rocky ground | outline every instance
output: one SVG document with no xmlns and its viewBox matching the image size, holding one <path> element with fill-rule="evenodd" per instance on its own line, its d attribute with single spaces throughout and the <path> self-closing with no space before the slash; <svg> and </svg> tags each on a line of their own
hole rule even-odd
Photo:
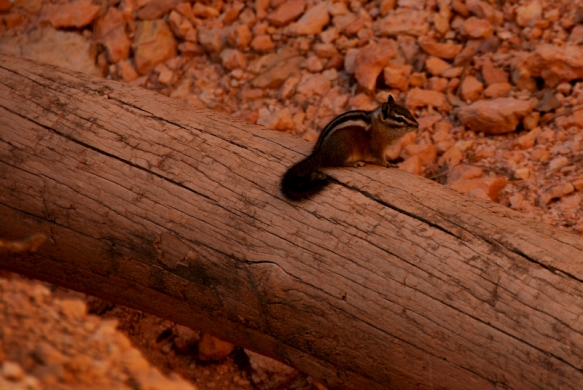
<svg viewBox="0 0 583 390">
<path fill-rule="evenodd" d="M 577 234 L 583 234 L 583 9 L 579 1 L 393 0 L 358 1 L 278 0 L 184 2 L 180 0 L 129 0 L 93 1 L 0 0 L 0 50 L 141 86 L 187 102 L 315 141 L 324 125 L 335 116 L 350 109 L 373 109 L 390 94 L 400 103 L 406 105 L 420 121 L 420 131 L 407 136 L 389 152 L 402 169 L 435 180 L 463 192 L 500 203 L 543 222 Z M 240 388 L 315 387 L 308 378 L 290 370 L 296 384 L 275 384 L 249 370 L 262 357 L 249 358 L 239 350 L 225 347 L 219 363 L 205 363 L 203 339 L 197 333 L 140 313 L 92 302 L 90 307 L 102 317 L 75 318 L 52 309 L 64 321 L 79 321 L 89 324 L 113 316 L 136 347 L 164 373 L 175 371 L 201 388 Z M 27 363 L 4 340 L 3 378 L 9 381 L 17 363 L 22 371 L 16 384 L 43 381 L 36 373 L 43 360 Z M 130 369 L 122 369 L 123 384 L 140 382 Z M 75 376 L 65 363 L 59 384 Z M 29 284 L 18 291 L 29 295 L 41 287 Z M 20 334 L 33 347 L 38 334 Z M 102 354 L 103 364 L 115 366 L 107 355 Z M 35 301 L 39 311 L 47 302 Z"/>
</svg>

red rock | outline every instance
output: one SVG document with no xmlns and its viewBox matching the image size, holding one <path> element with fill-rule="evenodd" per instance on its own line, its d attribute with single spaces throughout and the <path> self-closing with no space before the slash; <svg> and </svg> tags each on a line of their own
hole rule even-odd
<svg viewBox="0 0 583 390">
<path fill-rule="evenodd" d="M 531 76 L 539 77 L 543 77 L 547 86 L 554 87 L 561 83 L 583 78 L 583 46 L 571 45 L 563 47 L 548 44 L 544 44 L 537 47 L 533 53 L 526 57 L 522 65 L 529 71 Z"/>
<path fill-rule="evenodd" d="M 239 68 L 246 68 L 246 59 L 243 53 L 235 49 L 226 49 L 221 52 L 221 57 L 223 66 L 227 69 L 231 70 Z"/>
<path fill-rule="evenodd" d="M 487 86 L 498 83 L 508 83 L 509 77 L 508 73 L 502 69 L 495 67 L 491 60 L 489 58 L 482 63 L 482 67 L 481 71 L 484 81 Z"/>
<path fill-rule="evenodd" d="M 484 88 L 482 83 L 479 80 L 472 76 L 469 76 L 464 78 L 463 82 L 461 84 L 461 94 L 462 98 L 466 101 L 475 101 L 479 99 Z"/>
<path fill-rule="evenodd" d="M 518 138 L 512 142 L 511 146 L 520 149 L 531 149 L 534 145 L 537 137 L 541 132 L 541 128 L 537 127 L 532 130 L 526 134 Z"/>
<path fill-rule="evenodd" d="M 459 54 L 463 47 L 463 46 L 459 44 L 445 43 L 439 43 L 426 39 L 420 39 L 419 44 L 422 50 L 428 54 L 432 56 L 444 59 L 453 59 Z"/>
<path fill-rule="evenodd" d="M 412 70 L 412 66 L 407 65 L 397 68 L 387 67 L 383 69 L 383 77 L 386 85 L 393 88 L 396 88 L 402 91 L 407 91 L 409 83 L 409 78 Z"/>
<path fill-rule="evenodd" d="M 435 76 L 439 76 L 452 67 L 451 64 L 436 57 L 430 57 L 426 60 L 425 65 L 426 67 L 428 72 Z"/>
<path fill-rule="evenodd" d="M 463 159 L 463 154 L 458 147 L 454 145 L 447 150 L 438 160 L 438 165 L 442 166 L 445 164 L 452 166 L 458 165 Z"/>
<path fill-rule="evenodd" d="M 426 35 L 429 30 L 429 25 L 428 21 L 429 15 L 426 11 L 422 11 L 400 8 L 381 19 L 379 19 L 373 24 L 377 33 L 382 36 L 393 36 L 397 37 L 401 35 L 423 36 Z"/>
<path fill-rule="evenodd" d="M 572 115 L 567 116 L 558 118 L 556 120 L 557 125 L 562 128 L 566 129 L 570 127 L 575 127 L 583 129 L 583 109 L 576 110 Z"/>
<path fill-rule="evenodd" d="M 255 9 L 258 19 L 262 20 L 266 17 L 266 12 L 270 5 L 270 0 L 255 0 Z"/>
<path fill-rule="evenodd" d="M 215 28 L 210 29 L 202 28 L 198 28 L 198 41 L 203 48 L 208 52 L 212 54 L 221 52 L 224 44 L 223 41 L 223 30 Z"/>
<path fill-rule="evenodd" d="M 270 35 L 265 34 L 263 35 L 259 35 L 253 38 L 251 42 L 251 46 L 254 50 L 259 51 L 268 51 L 273 50 L 275 46 L 272 40 Z"/>
<path fill-rule="evenodd" d="M 404 160 L 408 159 L 413 156 L 419 157 L 422 166 L 427 166 L 431 164 L 436 161 L 437 155 L 437 151 L 435 145 L 431 144 L 425 145 L 420 145 L 416 144 L 406 146 L 402 151 L 400 155 Z"/>
<path fill-rule="evenodd" d="M 239 15 L 241 12 L 245 7 L 244 3 L 238 2 L 233 2 L 221 16 L 220 20 L 222 21 L 224 25 L 229 25 L 231 24 L 238 19 Z"/>
<path fill-rule="evenodd" d="M 516 22 L 519 26 L 524 27 L 532 27 L 541 19 L 542 13 L 542 5 L 537 1 L 532 1 L 526 5 L 518 7 L 516 10 Z"/>
<path fill-rule="evenodd" d="M 204 54 L 204 49 L 199 45 L 192 42 L 191 42 L 185 41 L 187 42 L 183 42 L 178 45 L 178 49 L 184 57 L 185 56 L 199 56 Z"/>
<path fill-rule="evenodd" d="M 327 10 L 328 6 L 328 2 L 321 2 L 306 11 L 302 17 L 297 22 L 290 25 L 289 30 L 292 34 L 301 35 L 315 35 L 321 33 L 323 29 L 330 21 L 330 17 Z"/>
<path fill-rule="evenodd" d="M 462 30 L 462 34 L 476 39 L 481 38 L 487 38 L 493 35 L 494 30 L 492 24 L 487 20 L 474 17 L 470 17 L 463 23 Z"/>
<path fill-rule="evenodd" d="M 323 58 L 331 58 L 337 55 L 338 55 L 338 51 L 334 45 L 335 44 L 329 43 L 320 43 L 318 44 L 314 44 L 313 47 L 314 52 L 318 57 Z"/>
<path fill-rule="evenodd" d="M 304 57 L 298 56 L 294 56 L 294 57 L 283 59 L 278 63 L 263 72 L 252 81 L 252 85 L 257 88 L 278 88 L 290 77 L 299 75 L 300 70 L 299 65 L 304 61 Z"/>
<path fill-rule="evenodd" d="M 493 98 L 506 97 L 508 96 L 512 88 L 512 86 L 508 83 L 495 83 L 487 87 L 484 91 L 484 95 L 489 98 Z"/>
<path fill-rule="evenodd" d="M 330 80 L 327 79 L 324 75 L 320 74 L 305 74 L 302 78 L 296 89 L 296 93 L 300 93 L 308 97 L 315 95 L 323 96 L 330 90 L 331 86 Z"/>
<path fill-rule="evenodd" d="M 122 60 L 117 62 L 118 72 L 119 76 L 123 79 L 123 81 L 128 83 L 133 81 L 139 78 L 139 74 L 136 71 L 132 64 L 127 60 Z M 111 8 L 111 10 L 115 8 Z"/>
<path fill-rule="evenodd" d="M 572 183 L 575 189 L 579 191 L 583 190 L 583 176 L 578 176 L 574 178 Z"/>
<path fill-rule="evenodd" d="M 153 20 L 158 19 L 169 12 L 177 5 L 182 1 L 179 0 L 150 0 L 142 7 L 136 12 L 137 19 L 146 20 Z"/>
<path fill-rule="evenodd" d="M 134 59 L 137 71 L 143 75 L 150 72 L 156 65 L 176 56 L 176 42 L 172 33 L 169 27 L 163 20 L 159 20 L 138 22 L 134 41 L 132 45 L 134 53 Z"/>
<path fill-rule="evenodd" d="M 450 168 L 448 173 L 447 184 L 452 184 L 461 180 L 467 180 L 472 179 L 481 178 L 483 174 L 483 170 L 479 167 L 464 165 L 457 165 Z"/>
<path fill-rule="evenodd" d="M 205 5 L 199 2 L 195 2 L 192 8 L 193 15 L 198 17 L 205 18 L 213 18 L 218 16 L 219 12 L 214 8 L 210 6 Z"/>
<path fill-rule="evenodd" d="M 467 106 L 458 109 L 458 117 L 460 121 L 464 126 L 468 126 L 471 130 L 488 134 L 503 134 L 509 132 L 514 131 L 520 122 L 520 120 L 530 113 L 534 107 L 535 101 L 527 101 L 510 98 L 499 98 L 492 100 L 481 100 Z"/>
<path fill-rule="evenodd" d="M 94 41 L 103 44 L 106 49 L 109 62 L 113 63 L 128 59 L 131 43 L 126 33 L 126 23 L 122 12 L 120 12 L 116 7 L 110 7 L 105 15 L 96 22 L 94 32 Z"/>
<path fill-rule="evenodd" d="M 48 4 L 43 12 L 41 19 L 49 21 L 54 28 L 63 28 L 71 27 L 80 28 L 89 25 L 97 16 L 101 8 L 98 6 L 93 4 L 91 0 L 79 0 L 71 3 L 55 5 L 51 4 Z"/>
<path fill-rule="evenodd" d="M 427 83 L 426 73 L 412 73 L 410 78 L 409 80 L 409 84 L 413 87 L 424 87 Z"/>
<path fill-rule="evenodd" d="M 481 190 L 485 192 L 489 199 L 493 201 L 496 200 L 500 192 L 507 184 L 507 180 L 503 178 L 478 178 L 476 179 L 460 180 L 454 183 L 447 185 L 451 188 L 463 193 L 468 193 L 472 192 L 476 190 Z"/>
<path fill-rule="evenodd" d="M 234 348 L 233 344 L 220 340 L 206 333 L 202 335 L 202 336 L 200 341 L 198 345 L 199 353 L 199 358 L 204 361 L 216 361 L 225 359 L 233 350 Z"/>
<path fill-rule="evenodd" d="M 42 0 L 15 0 L 13 4 L 14 8 L 20 9 L 25 11 L 30 14 L 36 14 L 41 10 L 42 4 Z"/>
<path fill-rule="evenodd" d="M 284 108 L 273 113 L 262 117 L 261 114 L 257 122 L 257 123 L 271 129 L 283 131 L 291 129 L 294 125 L 290 111 L 288 108 Z"/>
<path fill-rule="evenodd" d="M 277 361 L 250 351 L 244 350 L 249 359 L 249 364 L 251 372 L 250 378 L 253 383 L 255 389 L 277 389 L 300 388 L 307 388 L 312 387 L 316 389 L 321 387 L 304 385 L 302 386 L 292 386 L 298 383 L 301 373 L 293 368 Z"/>
<path fill-rule="evenodd" d="M 566 182 L 561 184 L 560 184 L 551 188 L 539 197 L 539 203 L 541 206 L 545 206 L 549 204 L 553 199 L 561 198 L 574 192 L 575 188 L 571 183 Z"/>
<path fill-rule="evenodd" d="M 360 8 L 358 16 L 353 22 L 345 26 L 342 30 L 348 36 L 357 34 L 363 29 L 372 27 L 372 19 L 368 13 L 364 8 Z"/>
<path fill-rule="evenodd" d="M 448 101 L 446 96 L 442 93 L 434 91 L 424 90 L 417 88 L 413 88 L 407 93 L 406 102 L 406 106 L 411 109 L 421 107 L 430 106 L 442 111 L 447 111 L 451 109 L 451 106 Z"/>
<path fill-rule="evenodd" d="M 292 22 L 302 15 L 306 7 L 306 2 L 303 0 L 293 0 L 295 1 L 285 2 L 267 16 L 268 20 L 272 25 L 280 27 L 285 26 Z"/>
<path fill-rule="evenodd" d="M 537 127 L 539 122 L 540 117 L 540 113 L 536 111 L 533 111 L 527 115 L 523 120 L 523 127 L 528 130 L 531 130 Z"/>
<path fill-rule="evenodd" d="M 419 156 L 413 156 L 398 164 L 399 169 L 403 170 L 410 173 L 417 175 L 421 175 L 423 172 L 423 167 L 421 163 L 421 160 Z"/>
<path fill-rule="evenodd" d="M 571 33 L 568 39 L 569 42 L 577 45 L 583 43 L 583 24 L 578 24 L 580 25 L 575 26 L 571 32 Z"/>
<path fill-rule="evenodd" d="M 228 29 L 227 37 L 226 37 L 229 44 L 239 49 L 246 49 L 249 45 L 252 39 L 252 35 L 251 31 L 247 25 L 235 24 Z"/>
<path fill-rule="evenodd" d="M 354 64 L 354 71 L 355 77 L 360 85 L 369 91 L 373 91 L 375 88 L 377 79 L 383 69 L 388 63 L 390 59 L 395 57 L 398 53 L 397 46 L 394 40 L 382 39 L 378 43 L 372 42 L 360 50 L 356 56 Z"/>
<path fill-rule="evenodd" d="M 387 15 L 388 13 L 394 9 L 396 1 L 394 0 L 382 0 L 380 6 L 380 12 L 383 17 Z"/>
<path fill-rule="evenodd" d="M 0 12 L 9 11 L 12 5 L 10 1 L 11 0 L 0 0 Z"/>
</svg>

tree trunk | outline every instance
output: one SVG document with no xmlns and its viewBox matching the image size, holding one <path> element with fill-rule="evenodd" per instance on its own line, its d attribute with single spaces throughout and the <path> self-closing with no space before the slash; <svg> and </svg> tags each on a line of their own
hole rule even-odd
<svg viewBox="0 0 583 390">
<path fill-rule="evenodd" d="M 500 205 L 460 194 L 423 178 L 394 169 L 376 167 L 326 170 L 336 182 L 307 202 L 289 203 L 278 191 L 279 180 L 284 170 L 309 152 L 311 145 L 305 141 L 184 104 L 144 89 L 7 56 L 0 58 L 0 239 L 20 239 L 36 231 L 50 237 L 35 254 L 0 254 L 0 268 L 48 281 L 155 314 L 214 335 L 292 365 L 333 388 L 360 389 L 540 389 L 579 388 L 583 382 L 583 238 L 529 220 Z"/>
</svg>

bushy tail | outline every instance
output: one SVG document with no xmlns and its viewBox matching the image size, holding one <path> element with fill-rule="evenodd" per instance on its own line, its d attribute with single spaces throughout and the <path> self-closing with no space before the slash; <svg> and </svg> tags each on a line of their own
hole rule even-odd
<svg viewBox="0 0 583 390">
<path fill-rule="evenodd" d="M 323 189 L 329 182 L 328 176 L 318 171 L 320 167 L 320 162 L 318 157 L 312 155 L 292 166 L 284 175 L 281 184 L 281 190 L 284 196 L 290 200 L 297 201 L 310 197 Z"/>
</svg>

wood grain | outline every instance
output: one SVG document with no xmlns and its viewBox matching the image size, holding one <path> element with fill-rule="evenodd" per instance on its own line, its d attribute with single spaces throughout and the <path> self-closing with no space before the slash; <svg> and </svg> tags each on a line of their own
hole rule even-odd
<svg viewBox="0 0 583 390">
<path fill-rule="evenodd" d="M 326 170 L 335 182 L 321 194 L 303 203 L 288 203 L 278 191 L 279 179 L 287 167 L 309 152 L 311 145 L 302 140 L 181 103 L 150 91 L 0 54 L 0 222 L 0 238 L 17 240 L 39 231 L 50 238 L 34 255 L 0 255 L 0 267 L 135 307 L 212 334 L 297 367 L 332 388 L 353 389 L 577 389 L 583 381 L 583 238 L 532 222 L 503 206 L 457 193 L 438 184 L 398 170 L 375 167 Z"/>
</svg>

